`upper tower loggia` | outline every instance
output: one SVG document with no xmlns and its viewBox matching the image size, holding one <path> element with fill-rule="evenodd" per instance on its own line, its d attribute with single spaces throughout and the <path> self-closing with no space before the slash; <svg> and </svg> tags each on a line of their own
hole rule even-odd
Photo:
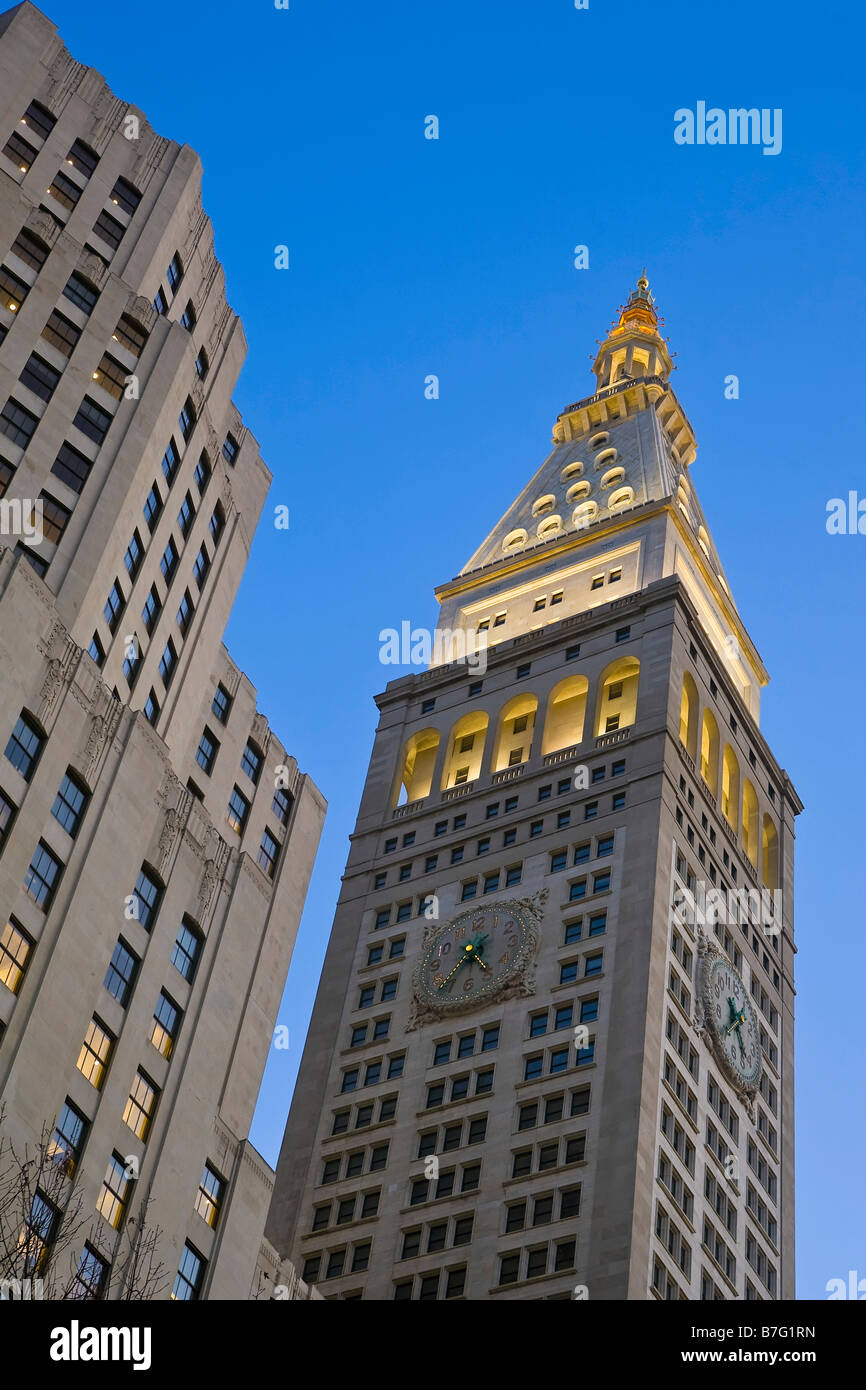
<svg viewBox="0 0 866 1390">
<path fill-rule="evenodd" d="M 491 645 L 647 588 L 657 581 L 676 574 L 684 586 L 700 622 L 752 716 L 758 723 L 760 691 L 769 677 L 739 615 L 689 473 L 697 448 L 692 426 L 671 385 L 672 358 L 647 277 L 643 273 L 598 350 L 594 363 L 596 392 L 565 407 L 554 422 L 552 451 L 459 574 L 435 590 L 440 604 L 439 629 L 485 635 Z"/>
</svg>

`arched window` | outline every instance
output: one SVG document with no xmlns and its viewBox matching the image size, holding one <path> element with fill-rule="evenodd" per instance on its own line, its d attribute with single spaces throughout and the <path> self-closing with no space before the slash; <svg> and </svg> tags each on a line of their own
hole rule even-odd
<svg viewBox="0 0 866 1390">
<path fill-rule="evenodd" d="M 431 790 L 435 760 L 440 738 L 439 731 L 431 727 L 411 736 L 407 742 L 403 757 L 400 786 L 398 790 L 397 804 L 419 800 L 427 796 Z"/>
<path fill-rule="evenodd" d="M 539 526 L 537 532 L 538 537 L 542 539 L 550 538 L 561 529 L 561 518 L 558 514 L 544 520 Z"/>
<path fill-rule="evenodd" d="M 738 761 L 730 745 L 726 744 L 724 748 L 722 763 L 722 812 L 731 827 L 736 833 L 740 793 L 740 771 Z"/>
<path fill-rule="evenodd" d="M 590 483 L 586 480 L 582 480 L 572 485 L 568 490 L 566 494 L 566 503 L 572 503 L 587 497 L 590 493 L 591 489 Z"/>
<path fill-rule="evenodd" d="M 718 786 L 719 732 L 716 720 L 711 710 L 707 708 L 703 711 L 701 734 L 701 747 L 700 770 L 701 776 L 715 798 L 718 794 Z"/>
<path fill-rule="evenodd" d="M 522 528 L 518 528 L 507 535 L 503 542 L 503 550 L 508 551 L 525 545 L 528 538 L 526 530 Z"/>
<path fill-rule="evenodd" d="M 610 496 L 608 504 L 610 512 L 617 511 L 631 506 L 634 501 L 634 489 L 630 486 L 626 486 L 618 489 Z"/>
<path fill-rule="evenodd" d="M 596 712 L 596 736 L 617 731 L 630 726 L 635 722 L 639 672 L 639 661 L 633 657 L 623 657 L 609 665 L 602 673 L 599 683 Z"/>
<path fill-rule="evenodd" d="M 745 777 L 743 785 L 742 812 L 742 837 L 743 845 L 746 855 L 753 866 L 757 869 L 758 863 L 759 819 L 757 795 L 753 786 L 749 779 Z"/>
<path fill-rule="evenodd" d="M 574 460 L 566 465 L 562 470 L 560 477 L 561 481 L 565 482 L 573 478 L 579 477 L 582 474 L 584 466 L 582 461 Z"/>
<path fill-rule="evenodd" d="M 555 686 L 548 699 L 541 754 L 547 754 L 581 743 L 583 736 L 588 687 L 586 676 L 576 675 L 564 679 Z"/>
<path fill-rule="evenodd" d="M 695 761 L 697 754 L 697 737 L 698 697 L 695 683 L 690 673 L 685 671 L 683 678 L 681 697 L 680 722 L 680 740 L 690 757 Z"/>
<path fill-rule="evenodd" d="M 599 482 L 602 489 L 608 489 L 622 482 L 625 478 L 625 471 L 623 467 L 619 466 L 606 471 Z"/>
<path fill-rule="evenodd" d="M 446 763 L 442 779 L 442 790 L 474 781 L 480 773 L 489 718 L 484 711 L 476 711 L 464 716 L 456 722 L 451 732 Z"/>
<path fill-rule="evenodd" d="M 599 453 L 595 461 L 595 469 L 607 468 L 616 462 L 618 455 L 616 448 L 610 447 Z"/>
<path fill-rule="evenodd" d="M 598 505 L 594 500 L 590 500 L 579 503 L 575 509 L 573 515 L 573 524 L 576 528 L 581 529 L 589 525 L 596 517 L 598 513 Z"/>
<path fill-rule="evenodd" d="M 532 510 L 532 516 L 535 517 L 551 511 L 555 505 L 556 499 L 553 494 L 547 494 L 538 498 L 533 505 Z"/>
<path fill-rule="evenodd" d="M 530 758 L 538 703 L 537 697 L 532 694 L 524 694 L 514 698 L 503 707 L 500 717 L 492 768 L 493 772 L 522 764 Z"/>
<path fill-rule="evenodd" d="M 769 815 L 765 814 L 763 818 L 762 841 L 762 881 L 764 886 L 770 890 L 776 890 L 779 886 L 778 837 L 775 825 Z"/>
</svg>

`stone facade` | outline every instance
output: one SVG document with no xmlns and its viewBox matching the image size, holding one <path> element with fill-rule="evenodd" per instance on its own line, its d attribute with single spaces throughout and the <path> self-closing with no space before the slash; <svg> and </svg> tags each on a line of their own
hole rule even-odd
<svg viewBox="0 0 866 1390">
<path fill-rule="evenodd" d="M 793 823 L 801 803 L 758 728 L 759 694 L 768 677 L 732 599 L 689 476 L 696 441 L 669 381 L 671 362 L 643 276 L 595 359 L 597 390 L 557 417 L 551 454 L 460 575 L 439 588 L 440 630 L 489 643 L 482 658 L 447 660 L 390 683 L 378 700 L 380 719 L 277 1174 L 266 1236 L 326 1297 L 378 1299 L 793 1298 Z M 719 951 L 747 993 L 714 1033 L 698 970 L 708 951 Z M 731 923 L 691 921 L 682 904 L 703 880 L 709 889 L 755 890 Z M 748 908 L 761 888 L 782 892 L 771 932 L 750 922 Z M 742 1067 L 761 1048 L 760 1087 L 738 1084 L 729 1050 Z M 482 951 L 476 966 L 457 952 Z"/>
<path fill-rule="evenodd" d="M 48 20 L 29 3 L 0 16 L 0 252 L 4 290 L 0 305 L 0 709 L 0 823 L 0 1077 L 6 1134 L 22 1148 L 62 1123 L 50 1142 L 65 1155 L 76 1200 L 93 1212 L 86 1277 L 109 1298 L 123 1298 L 130 1252 L 143 1225 L 162 1230 L 158 1254 L 177 1297 L 251 1297 L 273 1175 L 247 1139 L 322 825 L 324 800 L 256 708 L 256 692 L 221 643 L 272 477 L 231 399 L 246 350 L 241 324 L 229 306 L 201 196 L 201 165 L 192 149 L 155 135 L 140 112 L 114 96 L 98 73 L 71 58 Z M 43 539 L 24 527 L 38 499 L 43 502 Z M 107 1186 L 113 1155 L 128 1175 Z"/>
</svg>

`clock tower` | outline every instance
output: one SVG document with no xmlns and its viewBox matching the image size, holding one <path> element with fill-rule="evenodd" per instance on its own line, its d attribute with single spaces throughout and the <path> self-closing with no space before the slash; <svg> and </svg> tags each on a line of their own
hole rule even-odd
<svg viewBox="0 0 866 1390">
<path fill-rule="evenodd" d="M 486 660 L 450 660 L 443 642 L 430 669 L 392 681 L 377 699 L 380 719 L 277 1174 L 267 1236 L 325 1296 L 341 1299 L 768 1299 L 793 1297 L 793 841 L 799 798 L 759 730 L 760 693 L 769 678 L 732 595 L 690 475 L 697 447 L 691 424 L 670 383 L 672 360 L 647 278 L 642 274 L 595 356 L 596 389 L 558 414 L 548 456 L 460 573 L 439 587 L 440 633 L 463 635 L 462 652 L 486 641 Z"/>
</svg>

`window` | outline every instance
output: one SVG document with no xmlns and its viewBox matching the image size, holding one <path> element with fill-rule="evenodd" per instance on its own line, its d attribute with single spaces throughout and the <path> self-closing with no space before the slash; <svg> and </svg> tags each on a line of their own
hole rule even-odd
<svg viewBox="0 0 866 1390">
<path fill-rule="evenodd" d="M 114 1041 L 113 1037 L 95 1016 L 90 1022 L 76 1064 L 78 1069 L 96 1090 L 100 1090 L 106 1073 Z"/>
<path fill-rule="evenodd" d="M 151 688 L 143 710 L 146 719 L 151 725 L 155 725 L 159 716 L 160 709 L 160 705 L 153 688 Z"/>
<path fill-rule="evenodd" d="M 188 300 L 180 320 L 181 324 L 187 331 L 191 333 L 197 322 L 197 317 L 194 306 L 191 300 Z"/>
<path fill-rule="evenodd" d="M 19 379 L 21 383 L 46 402 L 49 402 L 60 379 L 61 372 L 35 353 L 29 357 L 22 370 Z"/>
<path fill-rule="evenodd" d="M 180 429 L 185 442 L 188 442 L 193 432 L 196 422 L 197 417 L 194 405 L 190 396 L 188 396 L 185 401 L 178 419 Z"/>
<path fill-rule="evenodd" d="M 12 824 L 17 808 L 1 789 L 0 791 L 0 851 L 2 849 Z"/>
<path fill-rule="evenodd" d="M 62 1170 L 66 1176 L 72 1176 L 76 1166 L 80 1159 L 89 1126 L 86 1118 L 67 1097 L 59 1115 L 50 1141 L 49 1156 Z"/>
<path fill-rule="evenodd" d="M 498 1023 L 484 1028 L 482 1032 L 481 1043 L 481 1051 L 495 1050 L 499 1045 L 500 1026 Z"/>
<path fill-rule="evenodd" d="M 5 750 L 5 756 L 27 782 L 31 780 L 45 741 L 44 736 L 34 720 L 23 711 L 15 725 Z"/>
<path fill-rule="evenodd" d="M 102 358 L 97 369 L 92 374 L 93 380 L 108 394 L 118 401 L 123 398 L 126 385 L 127 374 L 126 369 L 106 352 Z"/>
<path fill-rule="evenodd" d="M 207 454 L 203 451 L 196 466 L 194 473 L 194 477 L 199 495 L 203 495 L 211 475 L 211 469 Z"/>
<path fill-rule="evenodd" d="M 164 991 L 161 991 L 154 1012 L 149 1035 L 149 1039 L 161 1054 L 167 1059 L 171 1057 L 177 1036 L 181 1016 L 178 1008 Z"/>
<path fill-rule="evenodd" d="M 45 1264 L 49 1249 L 56 1232 L 60 1217 L 59 1209 L 37 1189 L 30 1206 L 19 1240 L 19 1247 L 24 1249 L 24 1269 L 27 1274 L 39 1275 Z"/>
<path fill-rule="evenodd" d="M 176 615 L 176 622 L 182 638 L 185 638 L 191 625 L 194 614 L 194 609 L 189 589 L 185 591 Z"/>
<path fill-rule="evenodd" d="M 208 373 L 209 367 L 209 362 L 207 354 L 204 348 L 201 348 L 195 360 L 195 367 L 197 374 L 201 380 L 205 379 Z"/>
<path fill-rule="evenodd" d="M 183 276 L 184 272 L 183 265 L 179 253 L 175 252 L 169 264 L 166 274 L 167 281 L 172 292 L 175 292 Z"/>
<path fill-rule="evenodd" d="M 143 1072 L 138 1070 L 135 1075 L 123 1113 L 123 1121 L 140 1140 L 144 1141 L 147 1137 L 155 1112 L 159 1092 L 157 1088 Z"/>
<path fill-rule="evenodd" d="M 628 640 L 630 637 L 630 625 L 616 630 L 615 637 L 615 641 L 618 643 Z"/>
<path fill-rule="evenodd" d="M 239 444 L 232 434 L 228 433 L 224 441 L 222 448 L 222 452 L 227 462 L 234 466 L 239 450 Z"/>
<path fill-rule="evenodd" d="M 35 851 L 25 876 L 24 889 L 45 914 L 49 911 L 59 882 L 62 865 L 44 843 L 40 841 Z"/>
<path fill-rule="evenodd" d="M 125 231 L 125 227 L 120 221 L 105 210 L 101 210 L 93 227 L 93 232 L 100 238 L 114 251 L 119 247 Z"/>
<path fill-rule="evenodd" d="M 522 875 L 522 866 L 519 865 L 506 868 L 505 886 L 509 887 L 520 883 Z"/>
<path fill-rule="evenodd" d="M 23 448 L 27 446 L 35 431 L 38 423 L 37 417 L 20 405 L 11 396 L 0 413 L 0 431 L 15 444 Z"/>
<path fill-rule="evenodd" d="M 0 932 L 0 982 L 14 994 L 18 993 L 33 943 L 15 921 L 11 919 Z"/>
<path fill-rule="evenodd" d="M 197 963 L 201 948 L 202 937 L 197 927 L 188 919 L 184 918 L 179 929 L 173 950 L 171 959 L 172 963 L 185 980 L 191 982 L 194 976 Z"/>
<path fill-rule="evenodd" d="M 36 148 L 22 137 L 17 131 L 13 131 L 3 148 L 2 153 L 16 165 L 20 173 L 26 173 L 31 166 L 38 152 Z"/>
<path fill-rule="evenodd" d="M 195 511 L 190 492 L 187 491 L 177 517 L 179 528 L 184 539 L 186 539 L 195 517 Z"/>
<path fill-rule="evenodd" d="M 100 293 L 92 284 L 76 273 L 72 273 L 62 293 L 67 298 L 88 316 L 96 304 Z"/>
<path fill-rule="evenodd" d="M 163 604 L 154 585 L 148 595 L 142 610 L 142 617 L 146 631 L 151 633 L 156 624 L 160 612 Z"/>
<path fill-rule="evenodd" d="M 112 336 L 114 341 L 134 355 L 135 357 L 139 357 L 147 340 L 147 334 L 142 326 L 128 315 L 122 315 Z"/>
<path fill-rule="evenodd" d="M 232 701 L 228 692 L 222 684 L 218 684 L 212 702 L 212 711 L 222 724 L 226 725 Z"/>
<path fill-rule="evenodd" d="M 154 483 L 147 496 L 143 509 L 143 513 L 149 532 L 153 535 L 163 505 L 160 493 L 156 483 Z"/>
<path fill-rule="evenodd" d="M 199 1298 L 206 1268 L 206 1262 L 190 1244 L 186 1242 L 183 1252 L 171 1295 L 172 1300 L 183 1301 L 193 1301 Z"/>
<path fill-rule="evenodd" d="M 216 1228 L 225 1190 L 225 1182 L 210 1165 L 206 1162 L 203 1172 L 195 1202 L 195 1210 L 210 1227 Z"/>
<path fill-rule="evenodd" d="M 104 987 L 124 1008 L 131 995 L 140 961 L 121 938 L 115 945 L 104 981 Z"/>
<path fill-rule="evenodd" d="M 167 643 L 159 663 L 159 672 L 164 685 L 168 690 L 172 680 L 177 660 L 175 647 L 172 639 L 170 638 Z"/>
<path fill-rule="evenodd" d="M 283 825 L 287 824 L 293 803 L 293 799 L 286 789 L 277 786 L 272 801 L 272 811 Z M 382 882 L 379 887 L 384 886 L 385 875 L 380 875 Z"/>
<path fill-rule="evenodd" d="M 79 1261 L 75 1278 L 69 1297 L 74 1300 L 96 1301 L 102 1299 L 110 1272 L 110 1264 L 95 1251 L 89 1244 L 86 1242 Z"/>
<path fill-rule="evenodd" d="M 66 357 L 71 357 L 76 343 L 81 336 L 81 328 L 76 328 L 75 324 L 53 309 L 50 314 L 49 320 L 42 330 L 42 335 L 45 341 Z"/>
<path fill-rule="evenodd" d="M 241 761 L 241 768 L 250 778 L 254 784 L 257 784 L 260 774 L 263 754 L 252 742 L 248 741 L 244 750 Z"/>
<path fill-rule="evenodd" d="M 169 540 L 160 562 L 160 568 L 167 585 L 169 585 L 176 569 L 178 561 L 178 552 L 175 544 L 173 538 Z"/>
<path fill-rule="evenodd" d="M 100 158 L 92 149 L 79 139 L 76 139 L 66 157 L 66 163 L 80 171 L 88 180 L 95 170 Z"/>
<path fill-rule="evenodd" d="M 72 489 L 75 493 L 80 495 L 88 478 L 92 462 L 66 442 L 64 441 L 51 468 L 51 473 Z"/>
<path fill-rule="evenodd" d="M 269 830 L 265 828 L 258 854 L 258 862 L 269 878 L 273 878 L 279 849 L 279 844 Z"/>
<path fill-rule="evenodd" d="M 140 568 L 143 557 L 143 552 L 140 535 L 136 528 L 131 538 L 124 556 L 124 562 L 130 578 L 134 579 Z"/>
<path fill-rule="evenodd" d="M 228 823 L 237 834 L 242 834 L 250 807 L 250 803 L 235 785 L 229 799 L 227 815 Z"/>
<path fill-rule="evenodd" d="M 207 550 L 203 542 L 194 564 L 193 570 L 199 592 L 203 589 L 204 584 L 210 565 L 210 561 Z"/>
<path fill-rule="evenodd" d="M 110 196 L 112 203 L 117 206 L 130 217 L 134 214 L 141 200 L 141 194 L 132 184 L 120 176 L 115 183 Z"/>
<path fill-rule="evenodd" d="M 58 171 L 47 191 L 67 210 L 73 209 L 80 198 L 82 190 L 77 184 L 63 173 Z"/>
<path fill-rule="evenodd" d="M 210 519 L 209 528 L 215 549 L 225 528 L 225 516 L 222 504 L 218 502 Z"/>
<path fill-rule="evenodd" d="M 89 397 L 85 395 L 72 422 L 78 429 L 97 444 L 101 445 L 105 438 L 112 420 L 111 414 L 100 407 Z"/>
<path fill-rule="evenodd" d="M 162 459 L 162 470 L 167 481 L 171 485 L 179 465 L 179 456 L 174 438 L 172 437 Z"/>
<path fill-rule="evenodd" d="M 158 912 L 162 891 L 161 886 L 144 865 L 139 872 L 129 905 L 132 920 L 136 920 L 149 932 Z"/>
</svg>

